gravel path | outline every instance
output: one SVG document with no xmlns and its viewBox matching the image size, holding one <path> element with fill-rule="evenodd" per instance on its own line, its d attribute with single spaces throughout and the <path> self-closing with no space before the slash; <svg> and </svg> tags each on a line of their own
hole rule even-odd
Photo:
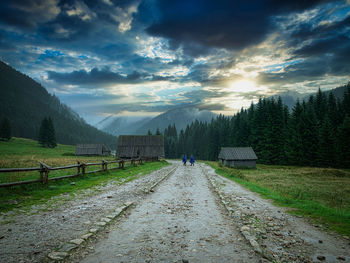
<svg viewBox="0 0 350 263">
<path fill-rule="evenodd" d="M 44 205 L 32 207 L 30 211 L 17 210 L 0 215 L 0 262 L 46 262 L 48 253 L 71 240 L 83 235 L 98 222 L 126 202 L 133 202 L 134 206 L 121 217 L 109 223 L 106 227 L 80 246 L 65 262 L 183 262 L 323 262 L 350 262 L 350 245 L 349 240 L 334 233 L 326 233 L 326 226 L 313 225 L 302 218 L 288 214 L 284 208 L 276 207 L 269 201 L 231 181 L 216 174 L 212 168 L 203 164 L 197 164 L 193 167 L 188 166 L 184 167 L 180 162 L 171 162 L 171 165 L 145 176 L 140 175 L 133 181 L 126 183 L 116 181 L 105 186 L 98 186 L 78 193 L 73 197 L 64 195 L 54 198 Z"/>
<path fill-rule="evenodd" d="M 169 173 L 173 166 L 168 166 L 145 176 L 138 175 L 136 179 L 125 184 L 123 180 L 115 181 L 104 186 L 99 186 L 76 193 L 75 196 L 67 195 L 61 195 L 50 200 L 46 204 L 37 206 L 32 206 L 29 212 L 22 210 L 16 210 L 0 215 L 0 262 L 12 263 L 29 262 L 42 262 L 50 251 L 73 239 L 85 234 L 90 227 L 101 218 L 112 212 L 117 207 L 128 201 L 136 202 L 146 197 L 146 190 L 150 189 L 153 185 Z"/>
<path fill-rule="evenodd" d="M 131 211 L 130 215 L 111 228 L 106 238 L 99 241 L 95 246 L 95 250 L 80 261 L 84 263 L 111 262 L 245 262 L 259 262 L 259 257 L 254 252 L 251 246 L 244 239 L 228 216 L 222 205 L 218 201 L 216 195 L 211 191 L 209 183 L 199 166 L 183 166 L 178 162 L 176 171 L 149 196 L 137 204 L 135 209 Z"/>
</svg>

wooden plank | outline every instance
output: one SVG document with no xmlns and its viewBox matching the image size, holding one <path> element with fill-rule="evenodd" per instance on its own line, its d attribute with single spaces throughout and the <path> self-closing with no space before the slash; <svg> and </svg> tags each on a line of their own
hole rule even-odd
<svg viewBox="0 0 350 263">
<path fill-rule="evenodd" d="M 85 163 L 85 166 L 89 166 L 100 165 L 103 163 L 101 162 L 97 163 Z"/>
<path fill-rule="evenodd" d="M 43 166 L 45 169 L 49 170 L 52 168 L 50 166 L 42 162 L 39 162 L 41 166 Z"/>
<path fill-rule="evenodd" d="M 69 175 L 57 177 L 48 178 L 49 181 L 53 181 L 63 179 L 75 177 L 79 176 L 81 174 L 72 174 L 74 175 Z"/>
<path fill-rule="evenodd" d="M 56 170 L 61 170 L 66 169 L 75 168 L 80 166 L 80 164 L 76 164 L 72 165 L 57 167 L 51 167 L 50 169 L 51 171 Z"/>
<path fill-rule="evenodd" d="M 0 169 L 0 173 L 15 172 L 20 172 L 35 171 L 40 171 L 41 168 L 39 167 L 35 167 L 31 168 L 2 168 Z"/>
<path fill-rule="evenodd" d="M 9 187 L 19 185 L 29 184 L 32 183 L 41 182 L 41 180 L 39 179 L 35 180 L 23 181 L 16 182 L 13 182 L 0 184 L 0 188 L 5 187 Z"/>
</svg>

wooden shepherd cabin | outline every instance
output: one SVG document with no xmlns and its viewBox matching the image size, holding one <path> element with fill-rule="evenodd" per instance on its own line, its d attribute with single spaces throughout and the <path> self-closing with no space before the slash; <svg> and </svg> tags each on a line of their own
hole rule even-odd
<svg viewBox="0 0 350 263">
<path fill-rule="evenodd" d="M 241 167 L 256 168 L 256 160 L 258 159 L 254 151 L 251 147 L 222 147 L 218 158 L 219 158 L 220 163 L 226 166 L 233 167 Z"/>
<path fill-rule="evenodd" d="M 106 156 L 111 154 L 111 150 L 109 146 L 105 144 L 78 144 L 76 147 L 75 151 L 75 155 L 80 156 Z"/>
<path fill-rule="evenodd" d="M 164 150 L 164 140 L 162 135 L 145 135 L 147 136 L 139 135 L 121 135 L 118 137 L 117 150 L 116 155 L 121 159 L 130 159 L 141 158 L 154 159 L 158 160 L 161 157 L 165 157 Z"/>
</svg>

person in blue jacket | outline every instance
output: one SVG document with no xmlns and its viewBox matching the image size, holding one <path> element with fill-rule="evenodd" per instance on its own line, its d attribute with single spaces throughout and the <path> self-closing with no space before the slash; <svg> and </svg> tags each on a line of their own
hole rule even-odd
<svg viewBox="0 0 350 263">
<path fill-rule="evenodd" d="M 186 154 L 184 155 L 182 161 L 184 166 L 185 164 L 185 167 L 187 162 L 187 158 Z"/>
<path fill-rule="evenodd" d="M 195 160 L 193 155 L 192 154 L 190 160 L 191 166 L 194 166 Z"/>
</svg>

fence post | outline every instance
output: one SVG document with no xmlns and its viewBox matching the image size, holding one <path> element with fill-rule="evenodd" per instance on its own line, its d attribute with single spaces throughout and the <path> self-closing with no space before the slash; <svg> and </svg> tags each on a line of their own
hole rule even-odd
<svg viewBox="0 0 350 263">
<path fill-rule="evenodd" d="M 48 177 L 49 171 L 51 167 L 46 164 L 42 162 L 40 162 L 41 172 L 40 171 L 41 175 L 42 178 L 42 172 L 46 173 L 45 174 L 45 175 L 42 179 L 43 184 L 48 184 Z"/>
<path fill-rule="evenodd" d="M 44 182 L 43 174 L 44 170 L 44 167 L 40 162 L 40 180 L 43 184 Z"/>
<path fill-rule="evenodd" d="M 108 163 L 104 160 L 102 160 L 102 169 L 103 171 L 107 171 L 107 165 Z"/>
<path fill-rule="evenodd" d="M 86 164 L 84 163 L 81 164 L 82 170 L 82 175 L 85 175 L 85 172 Z"/>
<path fill-rule="evenodd" d="M 77 161 L 77 166 L 78 164 L 77 169 L 77 173 L 79 176 L 80 172 L 80 163 L 81 162 Z"/>
</svg>

